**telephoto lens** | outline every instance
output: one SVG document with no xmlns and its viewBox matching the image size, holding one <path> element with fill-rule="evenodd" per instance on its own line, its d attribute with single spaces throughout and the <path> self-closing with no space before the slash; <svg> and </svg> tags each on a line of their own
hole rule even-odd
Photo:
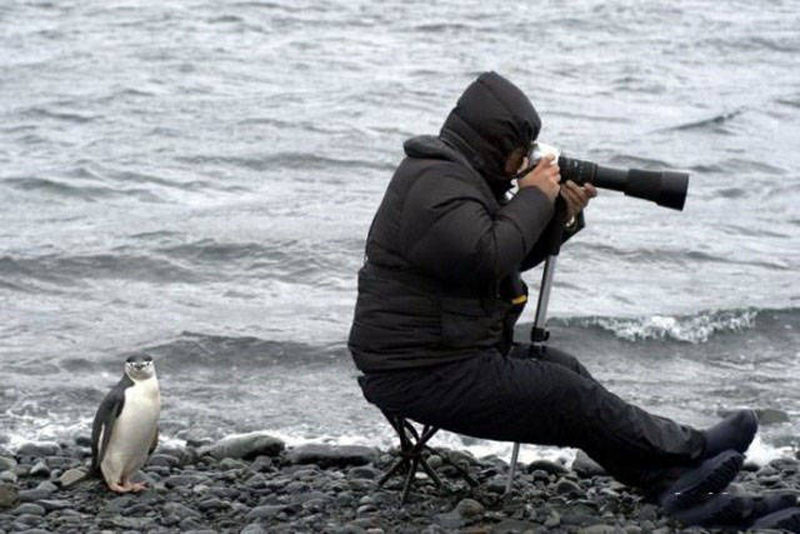
<svg viewBox="0 0 800 534">
<path fill-rule="evenodd" d="M 597 165 L 593 162 L 571 158 L 562 155 L 558 149 L 546 144 L 535 142 L 532 148 L 530 159 L 535 162 L 547 155 L 552 155 L 557 158 L 561 176 L 563 181 L 570 180 L 579 185 L 591 182 L 595 187 L 622 192 L 626 195 L 651 201 L 661 206 L 679 210 L 683 210 L 687 193 L 689 176 L 687 173 L 667 171 L 654 171 L 635 169 L 619 169 Z"/>
</svg>

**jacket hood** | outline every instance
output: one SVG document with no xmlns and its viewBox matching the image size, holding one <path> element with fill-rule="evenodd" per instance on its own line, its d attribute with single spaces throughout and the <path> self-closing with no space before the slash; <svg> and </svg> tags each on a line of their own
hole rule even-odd
<svg viewBox="0 0 800 534">
<path fill-rule="evenodd" d="M 510 181 L 504 170 L 505 161 L 514 149 L 527 146 L 536 139 L 541 128 L 541 121 L 531 102 L 521 90 L 505 78 L 494 72 L 487 72 L 482 74 L 465 90 L 448 116 L 439 134 L 443 141 L 457 150 L 486 178 L 493 187 L 497 187 L 497 181 L 505 183 Z"/>
<path fill-rule="evenodd" d="M 453 161 L 459 161 L 467 163 L 463 154 L 450 145 L 446 143 L 438 137 L 430 135 L 420 135 L 406 140 L 404 143 L 404 150 L 407 156 L 418 158 L 422 158 L 441 159 Z"/>
</svg>

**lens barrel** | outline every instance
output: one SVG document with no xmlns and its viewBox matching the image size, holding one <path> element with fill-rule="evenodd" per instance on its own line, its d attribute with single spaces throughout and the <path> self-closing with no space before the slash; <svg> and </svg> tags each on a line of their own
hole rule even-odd
<svg viewBox="0 0 800 534">
<path fill-rule="evenodd" d="M 685 173 L 665 171 L 651 171 L 636 169 L 624 170 L 601 166 L 589 161 L 575 159 L 562 156 L 558 160 L 562 181 L 570 180 L 579 185 L 591 183 L 597 187 L 623 192 L 625 195 L 652 201 L 662 206 L 678 210 L 682 210 L 684 206 L 687 192 L 689 175 Z"/>
</svg>

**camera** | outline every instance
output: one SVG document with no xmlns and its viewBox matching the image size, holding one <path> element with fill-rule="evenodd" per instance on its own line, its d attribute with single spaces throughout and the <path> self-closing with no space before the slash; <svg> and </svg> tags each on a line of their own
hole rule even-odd
<svg viewBox="0 0 800 534">
<path fill-rule="evenodd" d="M 528 173 L 543 156 L 552 155 L 559 165 L 562 181 L 570 180 L 579 185 L 590 183 L 596 187 L 623 192 L 625 195 L 652 201 L 659 205 L 673 209 L 682 210 L 684 206 L 688 187 L 688 173 L 631 169 L 618 169 L 599 165 L 593 162 L 565 157 L 556 147 L 535 141 L 531 146 L 529 161 L 532 166 L 519 174 Z"/>
</svg>

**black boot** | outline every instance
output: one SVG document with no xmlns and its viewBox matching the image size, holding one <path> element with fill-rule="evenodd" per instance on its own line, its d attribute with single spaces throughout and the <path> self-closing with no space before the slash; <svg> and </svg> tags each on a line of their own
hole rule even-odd
<svg viewBox="0 0 800 534">
<path fill-rule="evenodd" d="M 791 532 L 800 533 L 800 507 L 791 507 L 765 516 L 756 521 L 752 526 L 753 529 L 762 530 L 786 530 Z"/>
<path fill-rule="evenodd" d="M 706 460 L 696 467 L 684 468 L 669 481 L 665 481 L 666 488 L 657 496 L 657 500 L 667 514 L 672 515 L 681 510 L 697 506 L 707 499 L 712 494 L 718 493 L 725 489 L 736 476 L 741 468 L 744 458 L 738 451 L 728 450 Z"/>
<path fill-rule="evenodd" d="M 730 415 L 716 425 L 702 432 L 707 443 L 702 458 L 711 458 L 726 450 L 732 449 L 740 453 L 744 453 L 754 438 L 758 427 L 758 418 L 755 412 L 751 410 L 740 410 Z"/>
<path fill-rule="evenodd" d="M 787 508 L 797 506 L 797 497 L 792 494 L 775 494 L 763 496 L 747 495 L 738 495 L 726 492 L 711 497 L 706 501 L 694 507 L 676 511 L 671 516 L 687 526 L 726 527 L 735 527 L 739 529 L 749 528 L 755 521 L 762 517 Z"/>
</svg>

